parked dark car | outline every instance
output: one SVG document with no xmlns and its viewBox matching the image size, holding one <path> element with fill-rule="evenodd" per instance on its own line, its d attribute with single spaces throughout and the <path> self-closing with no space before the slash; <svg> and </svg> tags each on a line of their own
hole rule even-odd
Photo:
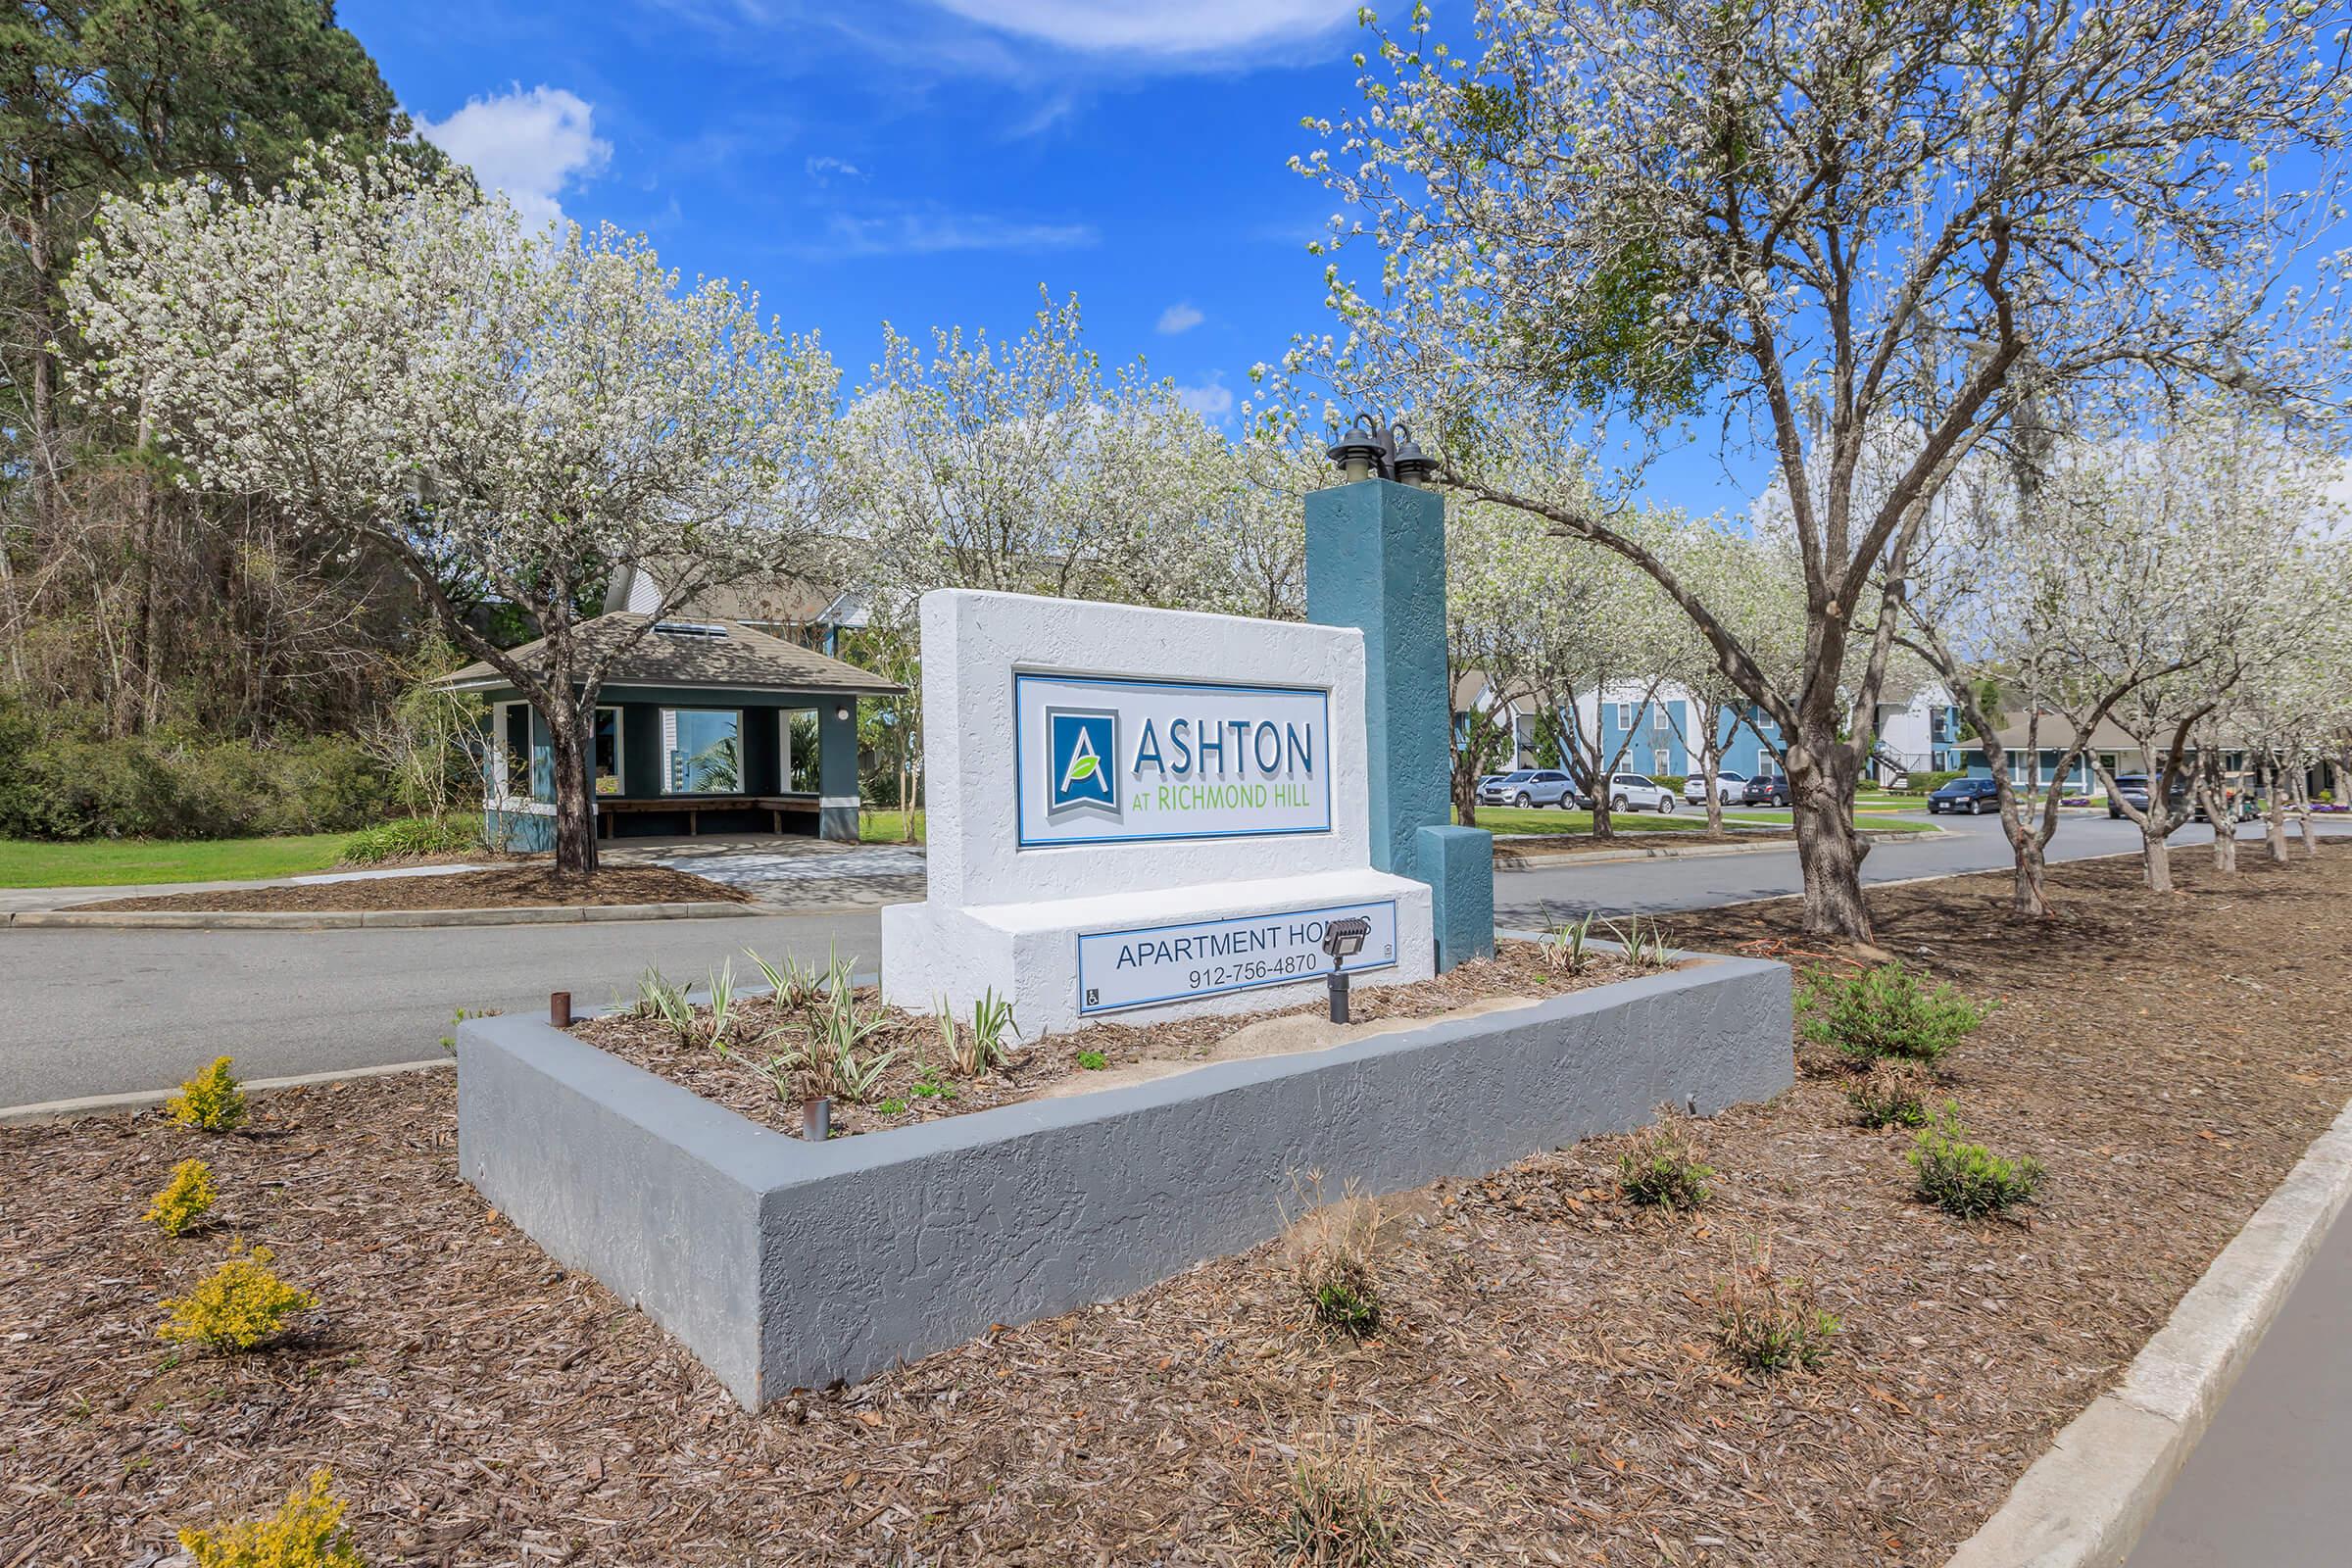
<svg viewBox="0 0 2352 1568">
<path fill-rule="evenodd" d="M 1522 808 L 1556 806 L 1566 808 L 1576 793 L 1566 772 L 1548 769 L 1520 769 L 1483 779 L 1478 789 L 1477 798 L 1481 806 L 1511 806 Z"/>
<path fill-rule="evenodd" d="M 1998 787 L 1991 777 L 1963 777 L 1949 781 L 1930 794 L 1927 804 L 1931 814 L 1980 814 L 1998 810 Z"/>
<path fill-rule="evenodd" d="M 1790 806 L 1791 800 L 1786 775 L 1759 775 L 1748 780 L 1741 791 L 1740 802 L 1747 806 Z"/>
<path fill-rule="evenodd" d="M 2110 819 L 2121 819 L 2125 813 L 2122 802 L 2144 813 L 2148 809 L 2152 783 L 2148 775 L 2117 775 L 2108 799 L 2107 808 Z M 2167 798 L 2167 816 L 2176 821 L 2185 818 L 2189 793 L 2185 778 L 2177 776 Z"/>
</svg>

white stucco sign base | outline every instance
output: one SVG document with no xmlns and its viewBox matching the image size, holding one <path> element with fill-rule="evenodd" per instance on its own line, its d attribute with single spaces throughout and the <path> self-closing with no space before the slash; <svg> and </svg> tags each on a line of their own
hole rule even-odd
<svg viewBox="0 0 2352 1568">
<path fill-rule="evenodd" d="M 928 900 L 882 910 L 882 988 L 891 1004 L 927 1010 L 943 998 L 960 1012 L 989 989 L 1012 1002 L 1023 1038 L 1102 1020 L 1139 1024 L 1190 1013 L 1258 1010 L 1319 995 L 1330 966 L 1319 948 L 1326 920 L 1361 915 L 1374 935 L 1348 968 L 1366 985 L 1417 981 L 1434 972 L 1430 888 L 1370 868 L 1362 636 L 1359 630 L 950 589 L 926 595 L 921 605 L 928 796 Z"/>
</svg>

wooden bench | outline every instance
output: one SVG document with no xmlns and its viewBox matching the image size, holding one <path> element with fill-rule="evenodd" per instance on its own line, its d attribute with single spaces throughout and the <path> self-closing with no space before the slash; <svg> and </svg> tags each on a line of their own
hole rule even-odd
<svg viewBox="0 0 2352 1568">
<path fill-rule="evenodd" d="M 689 836 L 699 836 L 699 815 L 702 810 L 730 811 L 764 809 L 770 814 L 772 831 L 780 835 L 785 813 L 818 815 L 822 808 L 815 795 L 753 796 L 694 795 L 658 798 L 599 797 L 596 802 L 599 838 L 612 838 L 612 820 L 622 812 L 683 813 L 687 817 Z"/>
</svg>

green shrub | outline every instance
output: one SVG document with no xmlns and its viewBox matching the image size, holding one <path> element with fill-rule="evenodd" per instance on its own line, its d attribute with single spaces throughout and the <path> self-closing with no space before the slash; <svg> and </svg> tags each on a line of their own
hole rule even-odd
<svg viewBox="0 0 2352 1568">
<path fill-rule="evenodd" d="M 1696 1159 L 1696 1152 L 1671 1114 L 1637 1139 L 1633 1148 L 1620 1157 L 1621 1185 L 1627 1199 L 1636 1203 L 1672 1209 L 1696 1209 L 1708 1200 L 1708 1181 L 1716 1172 Z"/>
<path fill-rule="evenodd" d="M 217 1531 L 185 1530 L 178 1533 L 179 1544 L 197 1568 L 363 1568 L 363 1560 L 340 1526 L 346 1503 L 331 1494 L 331 1471 L 322 1468 L 312 1473 L 305 1485 L 293 1489 L 277 1511 L 266 1518 L 234 1524 Z"/>
<path fill-rule="evenodd" d="M 1929 1121 L 1928 1099 L 1933 1083 L 1925 1069 L 1915 1063 L 1884 1060 L 1874 1063 L 1866 1076 L 1847 1096 L 1864 1127 L 1922 1127 Z"/>
<path fill-rule="evenodd" d="M 1089 1050 L 1080 1052 L 1075 1058 L 1078 1066 L 1083 1070 L 1097 1071 L 1105 1070 L 1108 1064 L 1107 1057 L 1103 1053 Z"/>
<path fill-rule="evenodd" d="M 1842 980 L 1819 969 L 1806 974 L 1796 1002 L 1806 1037 L 1863 1062 L 1893 1055 L 1928 1062 L 1936 1061 L 1983 1022 L 1989 1009 L 1977 1004 L 1946 983 L 1930 989 L 1918 974 L 1898 961 L 1864 969 Z"/>
<path fill-rule="evenodd" d="M 1317 1202 L 1294 1228 L 1288 1242 L 1293 1283 L 1315 1325 L 1359 1339 L 1378 1332 L 1384 1306 L 1372 1264 L 1382 1216 L 1376 1201 L 1349 1196 L 1336 1202 Z"/>
<path fill-rule="evenodd" d="M 471 854 L 483 847 L 483 824 L 480 815 L 469 814 L 463 816 L 399 818 L 365 829 L 353 835 L 344 846 L 341 858 L 350 863 L 372 864 L 397 859 L 444 854 Z"/>
<path fill-rule="evenodd" d="M 222 1054 L 182 1085 L 165 1102 L 164 1111 L 181 1125 L 208 1132 L 226 1133 L 234 1131 L 245 1119 L 249 1108 L 242 1088 L 230 1070 L 233 1058 Z"/>
<path fill-rule="evenodd" d="M 226 1260 L 185 1298 L 162 1301 L 172 1316 L 158 1331 L 165 1342 L 197 1342 L 219 1350 L 249 1350 L 281 1331 L 288 1316 L 316 1309 L 319 1301 L 316 1295 L 281 1281 L 268 1266 L 274 1254 L 269 1248 L 254 1248 L 249 1252 L 235 1247 Z"/>
<path fill-rule="evenodd" d="M 207 1218 L 219 1197 L 210 1167 L 201 1159 L 187 1158 L 175 1164 L 170 1182 L 153 1197 L 144 1218 L 172 1237 L 179 1237 Z"/>
<path fill-rule="evenodd" d="M 1904 785 L 1888 792 L 1908 795 L 1926 795 L 1965 775 L 1962 770 L 1938 770 L 1909 773 Z"/>
<path fill-rule="evenodd" d="M 20 698 L 0 697 L 0 837 L 58 840 L 99 837 L 208 838 L 322 832 L 358 828 L 386 814 L 393 783 L 354 738 L 336 735 L 261 742 L 170 723 L 134 736 L 108 736 L 97 713 L 76 708 L 36 709 Z"/>
<path fill-rule="evenodd" d="M 1661 787 L 1680 796 L 1688 780 L 1688 775 L 1650 774 L 1652 781 Z"/>
<path fill-rule="evenodd" d="M 2008 1158 L 1991 1153 L 1984 1145 L 1965 1141 L 1966 1130 L 1958 1119 L 1955 1106 L 1947 1104 L 1935 1125 L 1919 1132 L 1908 1158 L 1915 1170 L 1918 1196 L 1964 1219 L 2002 1211 L 2031 1200 L 2044 1178 L 2043 1166 L 2031 1157 Z"/>
<path fill-rule="evenodd" d="M 1388 1498 L 1365 1440 L 1346 1450 L 1328 1441 L 1295 1460 L 1290 1475 L 1291 1502 L 1275 1530 L 1280 1562 L 1321 1568 L 1377 1568 L 1394 1560 L 1396 1542 L 1386 1516 Z"/>
<path fill-rule="evenodd" d="M 1841 1327 L 1838 1318 L 1820 1307 L 1810 1280 L 1776 1277 L 1763 1254 L 1736 1275 L 1718 1282 L 1719 1334 L 1726 1348 L 1748 1368 L 1766 1374 L 1816 1366 Z"/>
</svg>

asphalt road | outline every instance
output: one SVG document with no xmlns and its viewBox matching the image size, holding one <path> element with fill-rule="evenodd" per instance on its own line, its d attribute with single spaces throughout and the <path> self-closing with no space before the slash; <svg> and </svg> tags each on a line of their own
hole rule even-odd
<svg viewBox="0 0 2352 1568">
<path fill-rule="evenodd" d="M 583 1007 L 634 992 L 636 979 L 650 963 L 676 979 L 695 978 L 732 956 L 739 975 L 753 970 L 742 949 L 824 961 L 835 945 L 869 970 L 879 959 L 878 924 L 871 910 L 847 914 L 516 926 L 321 931 L 218 931 L 42 928 L 0 930 L 0 1106 L 153 1088 L 178 1081 L 219 1054 L 234 1055 L 240 1076 L 266 1077 L 418 1060 L 438 1055 L 456 1008 L 538 1011 L 552 991 L 568 989 Z"/>
<path fill-rule="evenodd" d="M 216 1054 L 233 1054 L 243 1076 L 267 1077 L 431 1058 L 456 1009 L 538 1010 L 551 990 L 567 989 L 584 1004 L 634 992 L 635 978 L 651 963 L 675 977 L 700 975 L 750 946 L 771 956 L 787 951 L 820 961 L 834 946 L 870 965 L 879 958 L 878 923 L 872 910 L 723 920 L 324 932 L 47 929 L 0 930 L 0 1107 L 174 1084 Z M 1498 915 L 1503 925 L 1538 923 L 1544 910 L 1662 911 L 1799 891 L 1792 851 L 1505 872 L 1497 875 Z M 1865 861 L 1865 877 L 1877 881 L 2001 867 L 2009 858 L 1995 819 L 1950 818 L 1957 839 L 1877 846 Z M 2099 817 L 2068 819 L 2051 846 L 2054 859 L 2136 848 L 2133 828 Z M 2210 836 L 2193 826 L 2175 839 L 2183 849 Z"/>
<path fill-rule="evenodd" d="M 1535 869 L 1497 873 L 1496 919 L 1504 927 L 1539 928 L 1546 913 L 1661 913 L 1802 892 L 1797 857 L 1792 846 L 1785 851 L 1639 860 L 1581 866 L 1567 859 Z M 1996 816 L 1938 817 L 1952 837 L 1874 843 L 1863 863 L 1864 881 L 1874 883 L 2005 868 L 2014 862 Z M 2050 862 L 2139 851 L 2139 832 L 2132 823 L 2094 814 L 2064 816 L 2047 852 Z M 2211 845 L 2211 827 L 2192 823 L 2172 836 L 2175 855 Z M 2259 823 L 2240 828 L 2240 839 L 2260 841 Z"/>
</svg>

